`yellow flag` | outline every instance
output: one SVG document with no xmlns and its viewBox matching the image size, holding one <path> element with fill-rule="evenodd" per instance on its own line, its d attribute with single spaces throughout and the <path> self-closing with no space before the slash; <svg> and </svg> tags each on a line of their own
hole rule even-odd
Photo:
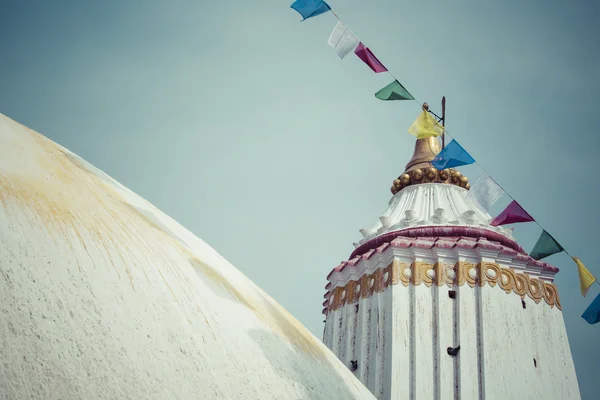
<svg viewBox="0 0 600 400">
<path fill-rule="evenodd" d="M 580 283 L 582 295 L 585 297 L 587 293 L 589 288 L 597 279 L 589 272 L 581 261 L 578 257 L 572 257 L 577 265 L 580 279 Z"/>
<path fill-rule="evenodd" d="M 430 115 L 430 113 L 424 110 L 408 129 L 408 132 L 415 136 L 419 139 L 442 135 L 444 128 L 440 123 L 436 121 L 434 117 Z"/>
</svg>

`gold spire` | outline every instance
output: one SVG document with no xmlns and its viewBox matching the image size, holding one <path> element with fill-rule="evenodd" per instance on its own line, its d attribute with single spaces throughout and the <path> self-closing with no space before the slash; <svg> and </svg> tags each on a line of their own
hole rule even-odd
<svg viewBox="0 0 600 400">
<path fill-rule="evenodd" d="M 417 184 L 426 183 L 443 183 L 456 185 L 469 190 L 470 184 L 467 177 L 463 176 L 460 172 L 454 169 L 447 169 L 439 171 L 430 163 L 442 149 L 440 141 L 437 137 L 429 137 L 416 140 L 415 149 L 412 158 L 407 164 L 404 173 L 394 180 L 391 191 L 394 195 L 405 187 Z M 429 107 L 427 103 L 423 103 L 423 110 L 428 111 Z"/>
<path fill-rule="evenodd" d="M 436 137 L 427 137 L 429 138 L 417 139 L 414 152 L 412 158 L 406 166 L 406 172 L 417 168 L 425 168 L 432 167 L 432 164 L 430 163 L 441 150 L 441 145 L 439 139 Z"/>
</svg>

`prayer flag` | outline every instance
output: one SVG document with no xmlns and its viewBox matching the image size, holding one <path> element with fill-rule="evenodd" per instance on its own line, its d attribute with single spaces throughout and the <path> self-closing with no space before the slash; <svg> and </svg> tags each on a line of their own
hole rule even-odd
<svg viewBox="0 0 600 400">
<path fill-rule="evenodd" d="M 396 80 L 394 81 L 378 91 L 375 95 L 375 97 L 381 100 L 387 101 L 388 100 L 414 100 L 414 97 L 404 88 L 402 84 Z"/>
<path fill-rule="evenodd" d="M 530 254 L 531 257 L 537 260 L 539 260 L 549 256 L 560 252 L 564 250 L 560 244 L 547 232 L 544 229 Z"/>
<path fill-rule="evenodd" d="M 447 168 L 451 168 L 459 166 L 472 164 L 476 161 L 464 150 L 460 144 L 453 139 L 448 145 L 444 147 L 440 153 L 432 160 L 431 164 L 440 171 Z"/>
<path fill-rule="evenodd" d="M 423 110 L 423 111 L 417 119 L 413 123 L 409 128 L 408 132 L 415 136 L 419 139 L 426 138 L 434 136 L 439 136 L 444 132 L 444 127 L 431 116 L 427 111 Z"/>
<path fill-rule="evenodd" d="M 343 59 L 347 54 L 354 51 L 357 46 L 359 42 L 355 35 L 345 26 L 341 20 L 339 20 L 330 36 L 328 40 L 328 44 L 332 47 L 339 57 Z"/>
<path fill-rule="evenodd" d="M 496 183 L 492 178 L 486 174 L 480 178 L 470 190 L 466 197 L 469 200 L 475 201 L 478 204 L 487 212 L 488 212 L 492 205 L 501 197 L 504 192 Z"/>
<path fill-rule="evenodd" d="M 596 281 L 596 278 L 589 272 L 580 259 L 576 257 L 572 257 L 577 265 L 580 279 L 580 285 L 582 296 L 586 296 L 590 286 Z"/>
<path fill-rule="evenodd" d="M 497 226 L 514 223 L 523 222 L 530 222 L 535 220 L 514 200 L 489 224 L 492 226 Z"/>
<path fill-rule="evenodd" d="M 582 316 L 589 324 L 595 324 L 600 322 L 600 293 L 590 305 L 584 312 Z"/>
<path fill-rule="evenodd" d="M 360 41 L 354 52 L 361 60 L 365 63 L 376 73 L 384 72 L 388 71 L 386 67 L 379 61 L 369 48 L 363 47 L 365 46 Z"/>
<path fill-rule="evenodd" d="M 324 13 L 330 11 L 330 7 L 325 1 L 321 0 L 296 0 L 291 6 L 291 8 L 297 11 L 303 17 L 303 21 L 307 19 Z"/>
</svg>

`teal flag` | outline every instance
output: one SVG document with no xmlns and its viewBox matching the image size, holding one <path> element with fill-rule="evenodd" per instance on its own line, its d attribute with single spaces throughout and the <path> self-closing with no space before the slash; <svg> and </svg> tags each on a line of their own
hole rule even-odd
<svg viewBox="0 0 600 400">
<path fill-rule="evenodd" d="M 599 322 L 600 322 L 600 293 L 585 311 L 582 316 L 589 324 L 595 324 Z"/>
<path fill-rule="evenodd" d="M 325 1 L 321 0 L 296 0 L 291 6 L 291 8 L 297 11 L 303 17 L 303 21 L 309 18 L 317 16 L 327 12 L 331 10 L 329 5 Z"/>
<path fill-rule="evenodd" d="M 431 164 L 440 171 L 444 169 L 467 165 L 475 163 L 475 160 L 471 157 L 469 153 L 464 150 L 460 144 L 453 139 L 448 145 L 444 147 L 440 153 L 431 162 Z"/>
<path fill-rule="evenodd" d="M 537 260 L 539 260 L 549 256 L 560 252 L 564 250 L 560 244 L 549 234 L 544 230 L 543 231 L 530 254 L 531 257 Z"/>
<path fill-rule="evenodd" d="M 379 90 L 375 95 L 375 97 L 381 100 L 387 101 L 396 100 L 414 100 L 414 97 L 396 80 L 391 83 L 385 87 Z"/>
</svg>

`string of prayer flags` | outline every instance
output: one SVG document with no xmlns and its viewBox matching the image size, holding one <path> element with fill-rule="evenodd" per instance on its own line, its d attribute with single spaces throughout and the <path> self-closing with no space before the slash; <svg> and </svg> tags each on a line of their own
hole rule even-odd
<svg viewBox="0 0 600 400">
<path fill-rule="evenodd" d="M 531 251 L 530 256 L 536 260 L 539 260 L 549 256 L 560 252 L 564 250 L 563 248 L 547 231 L 543 230 L 538 240 Z"/>
<path fill-rule="evenodd" d="M 414 100 L 414 97 L 404 88 L 402 84 L 396 80 L 386 86 L 375 93 L 375 97 L 381 100 L 387 101 L 398 100 Z"/>
<path fill-rule="evenodd" d="M 600 293 L 585 311 L 582 315 L 582 318 L 586 320 L 590 324 L 595 324 L 600 322 Z"/>
<path fill-rule="evenodd" d="M 487 213 L 493 204 L 501 197 L 504 192 L 494 180 L 485 173 L 484 176 L 480 178 L 470 190 L 466 197 L 467 199 L 480 205 Z"/>
<path fill-rule="evenodd" d="M 338 17 L 338 21 L 329 37 L 327 42 L 341 59 L 353 52 L 376 73 L 387 72 L 388 70 L 369 49 L 365 46 Z M 467 194 L 466 199 L 488 212 L 491 207 L 504 193 L 503 189 L 488 175 L 484 174 Z M 442 170 L 472 164 L 476 162 L 473 158 L 454 138 L 430 163 L 437 169 Z M 441 136 L 444 132 L 444 127 L 425 108 L 409 128 L 408 132 L 418 139 Z M 492 227 L 521 222 L 534 222 L 535 220 L 513 199 L 509 205 L 489 223 Z M 540 260 L 554 254 L 564 251 L 563 247 L 544 229 L 529 255 L 534 259 Z M 331 11 L 330 6 L 324 0 L 295 0 L 291 6 L 305 20 Z M 414 100 L 414 98 L 398 80 L 395 80 L 375 93 L 375 97 L 383 101 L 406 100 Z M 592 284 L 598 280 L 589 272 L 579 258 L 572 257 L 578 268 L 581 292 L 585 298 Z M 590 324 L 600 323 L 600 293 L 581 316 Z M 444 109 L 445 98 L 442 98 L 442 109 Z"/>
<path fill-rule="evenodd" d="M 358 45 L 359 41 L 355 35 L 345 26 L 341 20 L 339 20 L 336 25 L 328 40 L 328 44 L 332 47 L 338 56 L 342 59 L 348 54 L 354 51 Z"/>
<path fill-rule="evenodd" d="M 383 65 L 371 51 L 371 50 L 363 45 L 360 41 L 355 50 L 355 54 L 376 73 L 387 72 L 387 68 Z"/>
<path fill-rule="evenodd" d="M 314 17 L 327 12 L 331 10 L 330 6 L 326 2 L 322 0 L 296 0 L 290 7 L 295 10 L 303 17 L 303 21 L 309 18 Z"/>
<path fill-rule="evenodd" d="M 489 224 L 492 226 L 497 226 L 514 223 L 525 222 L 529 222 L 536 221 L 514 200 Z"/>
<path fill-rule="evenodd" d="M 444 127 L 431 116 L 429 112 L 423 110 L 422 112 L 409 128 L 407 131 L 419 139 L 426 138 L 434 136 L 439 136 L 444 132 Z"/>
<path fill-rule="evenodd" d="M 580 279 L 580 285 L 582 296 L 586 296 L 588 291 L 590 287 L 597 279 L 589 272 L 585 266 L 578 257 L 572 257 L 578 267 L 578 271 Z"/>
<path fill-rule="evenodd" d="M 461 166 L 475 163 L 475 161 L 467 151 L 454 139 L 447 145 L 441 151 L 431 162 L 432 165 L 439 170 Z"/>
</svg>

